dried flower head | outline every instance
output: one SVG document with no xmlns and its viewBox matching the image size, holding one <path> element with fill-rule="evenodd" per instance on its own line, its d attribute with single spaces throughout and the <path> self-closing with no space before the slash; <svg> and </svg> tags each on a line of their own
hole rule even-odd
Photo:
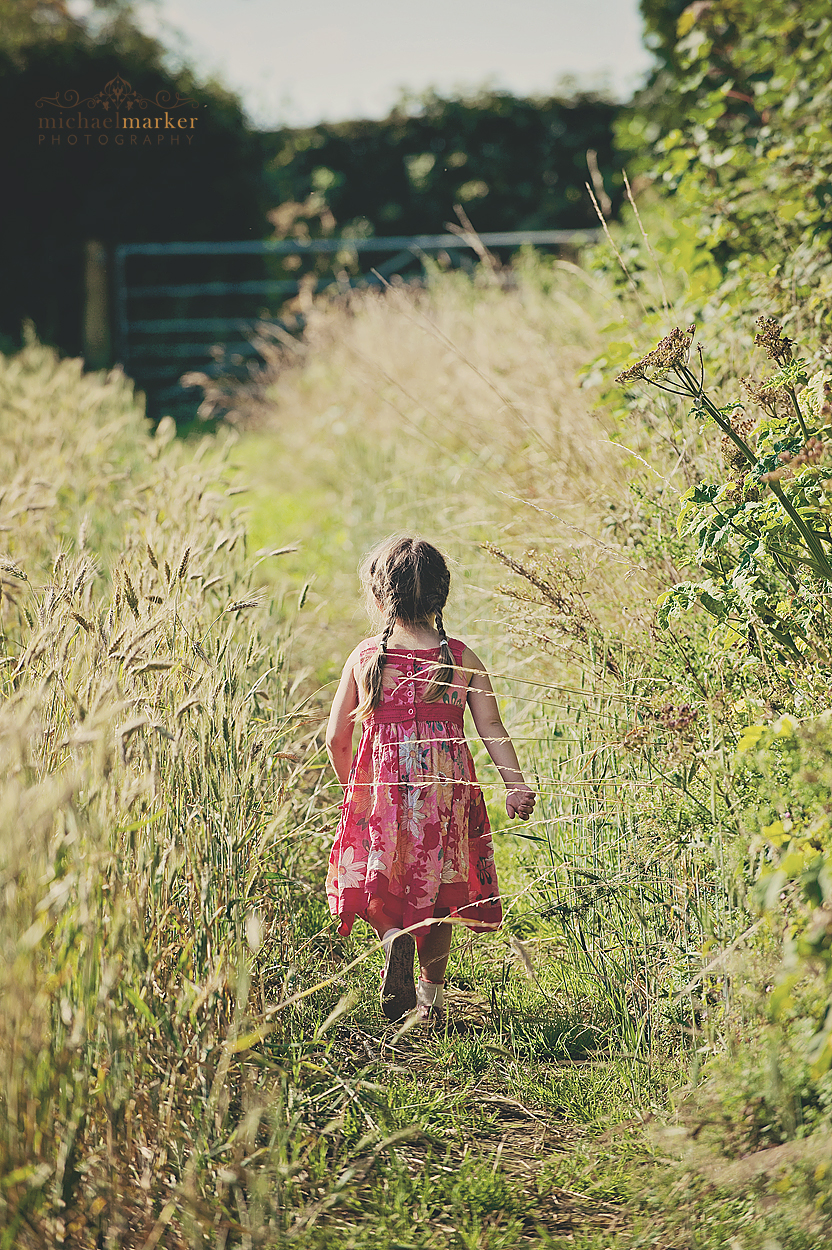
<svg viewBox="0 0 832 1250">
<path fill-rule="evenodd" d="M 617 375 L 615 380 L 620 386 L 639 379 L 652 380 L 652 376 L 661 377 L 671 370 L 687 363 L 696 327 L 692 325 L 685 332 L 676 327 L 640 360 Z"/>
<path fill-rule="evenodd" d="M 763 347 L 771 359 L 781 366 L 791 361 L 793 357 L 792 348 L 794 342 L 784 335 L 781 326 L 774 318 L 761 316 L 757 321 L 758 331 L 754 338 L 755 345 Z"/>
<path fill-rule="evenodd" d="M 684 733 L 698 718 L 698 711 L 689 704 L 683 704 L 677 709 L 671 703 L 662 707 L 656 715 L 658 721 L 664 728 Z"/>
<path fill-rule="evenodd" d="M 634 750 L 644 747 L 652 738 L 653 734 L 652 727 L 647 723 L 639 723 L 625 733 L 621 744 L 628 750 Z"/>
<path fill-rule="evenodd" d="M 750 375 L 741 379 L 741 385 L 751 399 L 767 410 L 775 412 L 777 399 L 784 396 L 784 390 L 767 387 L 765 381 L 759 381 Z"/>
<path fill-rule="evenodd" d="M 733 440 L 726 433 L 721 440 L 721 450 L 723 458 L 730 470 L 743 476 L 747 473 L 749 466 L 747 458 Z M 742 410 L 737 410 L 729 418 L 731 427 L 746 443 L 750 443 L 750 436 L 755 424 L 754 420 L 746 416 Z"/>
</svg>

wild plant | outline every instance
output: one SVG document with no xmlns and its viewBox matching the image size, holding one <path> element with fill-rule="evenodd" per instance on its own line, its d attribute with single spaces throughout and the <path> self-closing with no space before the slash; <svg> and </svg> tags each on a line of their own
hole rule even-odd
<svg viewBox="0 0 832 1250">
<path fill-rule="evenodd" d="M 712 420 L 723 433 L 721 448 L 724 468 L 717 481 L 697 483 L 682 495 L 677 525 L 680 535 L 696 539 L 695 561 L 709 576 L 679 583 L 660 597 L 658 619 L 661 626 L 698 603 L 716 620 L 724 649 L 743 644 L 758 662 L 770 651 L 783 665 L 800 667 L 811 653 L 829 657 L 825 596 L 832 577 L 830 480 L 826 442 L 832 432 L 828 374 L 822 368 L 810 376 L 806 360 L 793 357 L 793 343 L 773 318 L 760 317 L 755 342 L 763 347 L 777 369 L 763 379 L 743 378 L 746 400 L 721 405 L 705 390 L 702 348 L 698 370 L 693 369 L 689 360 L 694 331 L 673 330 L 656 348 L 615 378 L 620 386 L 643 382 L 693 402 L 691 417 Z M 747 415 L 751 404 L 759 410 L 758 418 Z"/>
<path fill-rule="evenodd" d="M 832 1068 L 832 799 L 832 748 L 829 711 L 800 721 L 786 714 L 772 721 L 753 721 L 744 731 L 737 746 L 748 793 L 742 823 L 747 842 L 748 867 L 757 907 L 771 915 L 776 926 L 788 925 L 783 934 L 783 960 L 776 983 L 771 986 L 766 1011 L 773 1023 L 796 1018 L 811 1022 L 813 1029 L 803 1049 L 810 1066 L 807 1081 L 822 1079 Z M 832 1080 L 825 1080 L 825 1089 L 832 1090 Z"/>
</svg>

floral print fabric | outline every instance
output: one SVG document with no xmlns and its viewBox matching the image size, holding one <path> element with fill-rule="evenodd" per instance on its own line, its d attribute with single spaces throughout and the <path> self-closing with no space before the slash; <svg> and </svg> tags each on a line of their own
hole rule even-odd
<svg viewBox="0 0 832 1250">
<path fill-rule="evenodd" d="M 440 700 L 426 705 L 418 701 L 439 658 L 439 650 L 387 650 L 382 703 L 366 720 L 351 770 L 328 871 L 327 892 L 331 913 L 340 920 L 340 934 L 349 934 L 356 916 L 365 917 L 370 899 L 380 898 L 388 915 L 404 928 L 431 917 L 436 907 L 445 908 L 475 930 L 498 928 L 502 917 L 488 816 L 462 726 L 469 674 L 460 671 L 464 644 L 453 638 L 450 645 L 456 668 L 455 678 Z M 373 655 L 377 644 L 369 641 L 359 654 L 362 665 Z"/>
</svg>

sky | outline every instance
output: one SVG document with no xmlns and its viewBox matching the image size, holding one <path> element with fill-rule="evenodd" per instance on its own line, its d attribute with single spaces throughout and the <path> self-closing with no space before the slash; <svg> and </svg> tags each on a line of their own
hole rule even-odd
<svg viewBox="0 0 832 1250">
<path fill-rule="evenodd" d="M 518 95 L 551 94 L 571 75 L 583 87 L 605 86 L 625 100 L 642 80 L 651 60 L 641 41 L 642 24 L 636 0 L 417 0 L 206 0 L 139 0 L 134 11 L 140 25 L 171 49 L 171 64 L 190 63 L 200 79 L 215 75 L 239 95 L 251 121 L 257 128 L 312 125 L 322 121 L 384 117 L 404 91 L 418 94 L 432 87 L 444 94 L 469 91 L 485 85 L 508 90 Z M 70 0 L 69 9 L 79 16 L 91 10 L 90 0 Z"/>
</svg>

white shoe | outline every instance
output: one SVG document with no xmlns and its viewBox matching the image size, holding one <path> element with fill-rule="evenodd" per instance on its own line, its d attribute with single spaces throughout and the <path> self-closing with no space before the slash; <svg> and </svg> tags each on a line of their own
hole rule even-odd
<svg viewBox="0 0 832 1250">
<path fill-rule="evenodd" d="M 420 977 L 416 987 L 416 1002 L 419 1022 L 427 1027 L 444 1029 L 446 1022 L 444 984 L 427 982 Z"/>
</svg>

